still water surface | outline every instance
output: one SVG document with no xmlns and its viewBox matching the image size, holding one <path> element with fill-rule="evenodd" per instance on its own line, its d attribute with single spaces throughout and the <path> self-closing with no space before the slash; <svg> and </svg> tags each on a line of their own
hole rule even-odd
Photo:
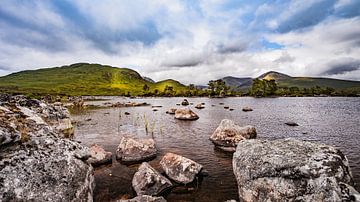
<svg viewBox="0 0 360 202">
<path fill-rule="evenodd" d="M 159 161 L 166 152 L 173 152 L 192 159 L 203 165 L 209 176 L 204 178 L 190 191 L 185 192 L 180 189 L 175 190 L 165 196 L 168 201 L 224 201 L 230 199 L 238 199 L 237 187 L 232 170 L 232 155 L 217 150 L 209 140 L 210 136 L 222 119 L 231 119 L 240 125 L 253 125 L 257 128 L 258 138 L 273 139 L 291 137 L 299 139 L 325 143 L 339 148 L 348 158 L 357 189 L 360 190 L 360 98 L 323 97 L 319 98 L 228 98 L 220 99 L 198 98 L 188 98 L 189 102 L 195 103 L 189 107 L 201 117 L 195 121 L 185 121 L 175 120 L 173 116 L 165 113 L 169 108 L 177 108 L 176 103 L 180 103 L 184 98 L 157 98 L 129 99 L 121 97 L 111 97 L 111 101 L 103 101 L 87 102 L 91 104 L 101 105 L 106 102 L 146 102 L 152 105 L 158 105 L 163 106 L 156 111 L 150 106 L 123 108 L 114 108 L 90 110 L 83 114 L 73 116 L 78 122 L 75 134 L 76 139 L 89 146 L 95 143 L 114 153 L 123 135 L 138 137 L 152 137 L 156 142 L 159 151 L 156 159 L 149 162 L 156 170 L 160 170 Z M 132 177 L 139 165 L 125 166 L 114 160 L 112 164 L 97 168 L 95 172 L 95 201 L 109 201 L 118 199 L 122 197 L 131 197 L 135 196 L 131 186 Z M 300 125 L 296 127 L 291 127 L 283 124 L 288 121 L 294 121 Z M 192 107 L 199 103 L 205 103 L 206 108 L 199 110 Z M 253 108 L 253 112 L 242 112 L 241 109 L 246 106 Z M 144 131 L 147 122 L 148 134 Z M 235 110 L 223 109 L 227 106 Z M 131 115 L 124 115 L 127 111 Z"/>
</svg>

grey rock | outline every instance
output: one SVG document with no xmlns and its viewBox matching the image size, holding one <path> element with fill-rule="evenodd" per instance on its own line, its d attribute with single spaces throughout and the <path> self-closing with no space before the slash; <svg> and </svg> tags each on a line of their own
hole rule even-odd
<svg viewBox="0 0 360 202">
<path fill-rule="evenodd" d="M 181 120 L 195 120 L 199 119 L 199 116 L 191 110 L 189 109 L 183 108 L 185 109 L 177 109 L 175 112 L 175 118 Z"/>
<path fill-rule="evenodd" d="M 281 139 L 272 141 L 266 140 L 248 140 L 239 142 L 236 151 L 233 156 L 233 169 L 238 184 L 239 196 L 240 201 L 341 201 L 351 201 L 355 198 L 354 189 L 349 189 L 353 183 L 351 174 L 347 158 L 337 149 L 331 146 L 292 139 Z"/>
<path fill-rule="evenodd" d="M 80 200 L 92 201 L 94 184 L 93 169 L 85 160 L 90 156 L 89 149 L 71 140 L 64 138 L 60 131 L 56 127 L 57 121 L 67 118 L 68 113 L 66 109 L 61 107 L 57 108 L 53 105 L 36 100 L 27 98 L 23 96 L 9 96 L 5 102 L 1 102 L 0 117 L 0 201 L 82 201 Z"/>
<path fill-rule="evenodd" d="M 202 165 L 192 160 L 176 154 L 172 153 L 166 153 L 164 157 L 161 159 L 160 164 L 162 168 L 168 177 L 176 182 L 186 184 L 192 182 L 199 173 L 203 167 Z"/>
<path fill-rule="evenodd" d="M 195 108 L 200 109 L 204 109 L 206 107 L 204 106 L 200 103 L 196 105 Z"/>
<path fill-rule="evenodd" d="M 247 112 L 253 111 L 253 109 L 249 107 L 244 107 L 242 110 L 242 111 Z"/>
<path fill-rule="evenodd" d="M 172 108 L 167 111 L 165 112 L 168 114 L 175 114 L 175 113 L 177 109 L 176 108 Z"/>
<path fill-rule="evenodd" d="M 156 157 L 157 150 L 155 145 L 155 141 L 152 139 L 144 139 L 136 140 L 132 138 L 128 137 L 122 137 L 120 143 L 116 152 L 116 158 L 124 162 L 138 162 L 147 160 Z"/>
<path fill-rule="evenodd" d="M 289 126 L 300 126 L 296 123 L 291 121 L 284 123 Z"/>
<path fill-rule="evenodd" d="M 112 153 L 110 152 L 106 152 L 103 148 L 96 144 L 95 144 L 90 147 L 90 158 L 86 161 L 94 166 L 96 166 L 104 164 L 111 163 L 112 161 Z"/>
<path fill-rule="evenodd" d="M 138 169 L 138 170 L 134 175 L 132 182 L 132 185 L 137 195 L 148 195 L 153 196 L 158 195 L 167 189 L 171 188 L 173 186 L 172 185 L 171 181 L 164 177 L 147 163 L 143 162 Z"/>
<path fill-rule="evenodd" d="M 119 202 L 166 202 L 166 200 L 162 197 L 156 197 L 145 195 L 141 195 L 143 196 L 138 196 L 134 198 L 125 200 L 119 200 Z"/>
<path fill-rule="evenodd" d="M 218 127 L 211 136 L 210 139 L 216 146 L 221 149 L 227 151 L 234 151 L 234 149 L 239 142 L 247 139 L 251 139 L 256 138 L 257 133 L 255 127 L 249 125 L 247 126 L 241 127 L 233 122 L 232 120 L 224 119 L 223 119 Z"/>
<path fill-rule="evenodd" d="M 189 105 L 189 103 L 187 99 L 184 99 L 181 103 L 181 105 L 185 106 Z"/>
</svg>

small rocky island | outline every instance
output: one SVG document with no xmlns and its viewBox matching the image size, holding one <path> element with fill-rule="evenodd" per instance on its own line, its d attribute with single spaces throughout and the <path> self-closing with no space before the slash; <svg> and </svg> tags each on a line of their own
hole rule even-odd
<svg viewBox="0 0 360 202">
<path fill-rule="evenodd" d="M 137 170 L 132 177 L 132 187 L 136 196 L 131 199 L 123 199 L 119 201 L 135 202 L 166 201 L 166 194 L 177 188 L 193 184 L 200 185 L 197 180 L 202 177 L 206 177 L 206 166 L 194 161 L 191 156 L 182 156 L 171 151 L 165 151 L 157 165 L 146 162 L 159 155 L 155 139 L 135 139 L 122 135 L 115 155 L 95 144 L 89 148 L 80 144 L 72 139 L 74 130 L 68 109 L 61 102 L 50 103 L 21 96 L 0 95 L 0 201 L 93 201 L 93 192 L 95 185 L 93 168 L 102 164 L 112 163 L 113 159 L 130 166 L 136 166 Z M 256 139 L 257 133 L 254 126 L 241 126 L 231 120 L 224 119 L 209 138 L 202 141 L 210 141 L 224 152 L 234 152 L 232 159 L 233 171 L 238 185 L 239 201 L 360 201 L 360 194 L 352 187 L 354 183 L 347 158 L 340 150 L 324 144 L 291 139 L 282 139 L 274 140 Z M 196 114 L 189 108 L 168 110 L 168 114 L 175 114 L 175 119 L 196 121 L 201 115 Z"/>
</svg>

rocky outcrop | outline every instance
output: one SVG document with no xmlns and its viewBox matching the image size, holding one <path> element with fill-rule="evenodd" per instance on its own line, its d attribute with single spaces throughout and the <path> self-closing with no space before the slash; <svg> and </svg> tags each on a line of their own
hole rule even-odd
<svg viewBox="0 0 360 202">
<path fill-rule="evenodd" d="M 162 197 L 156 197 L 145 195 L 141 195 L 143 196 L 138 196 L 134 198 L 125 200 L 119 200 L 119 202 L 166 202 L 166 200 Z"/>
<path fill-rule="evenodd" d="M 136 140 L 132 138 L 128 137 L 123 137 L 120 142 L 120 143 L 116 152 L 116 158 L 124 162 L 128 162 L 128 163 L 145 161 L 153 158 L 157 156 L 156 155 L 157 150 L 155 145 L 155 141 L 152 139 L 144 139 Z"/>
<path fill-rule="evenodd" d="M 21 96 L 16 96 L 0 95 L 0 201 L 78 201 L 83 200 L 92 201 L 92 195 L 94 186 L 93 169 L 86 161 L 90 154 L 88 148 L 84 147 L 77 143 L 65 138 L 61 131 L 57 127 L 58 125 L 57 120 L 68 119 L 68 111 L 61 105 L 57 106 Z"/>
<path fill-rule="evenodd" d="M 172 108 L 168 110 L 165 112 L 168 114 L 175 114 L 175 113 L 177 109 L 176 108 Z"/>
<path fill-rule="evenodd" d="M 327 145 L 291 139 L 282 139 L 273 141 L 265 140 L 248 140 L 239 142 L 236 151 L 233 156 L 233 169 L 238 183 L 239 195 L 240 201 L 342 201 L 354 201 L 355 197 L 354 189 L 349 189 L 353 182 L 347 158 L 337 149 Z"/>
<path fill-rule="evenodd" d="M 199 173 L 203 167 L 203 166 L 190 159 L 184 157 L 176 154 L 170 153 L 168 153 L 161 159 L 160 164 L 162 168 L 168 177 L 176 182 L 186 184 L 192 182 Z"/>
<path fill-rule="evenodd" d="M 224 119 L 224 121 L 223 119 L 218 127 L 211 136 L 210 139 L 217 147 L 225 151 L 235 151 L 235 148 L 238 143 L 243 140 L 256 138 L 257 133 L 255 127 L 248 125 L 249 126 L 239 127 L 241 126 L 235 124 L 232 120 Z"/>
<path fill-rule="evenodd" d="M 175 118 L 181 120 L 195 120 L 199 119 L 199 116 L 191 110 L 189 109 L 183 108 L 185 109 L 177 109 L 175 112 Z"/>
<path fill-rule="evenodd" d="M 172 185 L 171 181 L 166 178 L 159 173 L 147 163 L 145 162 L 140 165 L 137 172 L 134 175 L 132 182 L 132 185 L 137 195 L 146 195 L 155 196 L 172 187 Z"/>
<path fill-rule="evenodd" d="M 94 166 L 98 166 L 104 164 L 111 163 L 112 161 L 112 153 L 110 152 L 106 152 L 103 148 L 96 144 L 95 144 L 90 147 L 90 155 L 91 155 L 87 161 L 89 163 L 93 165 Z"/>
</svg>

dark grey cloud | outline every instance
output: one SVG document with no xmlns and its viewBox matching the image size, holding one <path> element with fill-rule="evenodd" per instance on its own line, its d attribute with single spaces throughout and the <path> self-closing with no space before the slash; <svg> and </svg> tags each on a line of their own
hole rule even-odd
<svg viewBox="0 0 360 202">
<path fill-rule="evenodd" d="M 358 70 L 360 69 L 360 60 L 358 60 L 351 58 L 344 58 L 344 59 L 333 61 L 328 63 L 328 70 L 327 70 L 323 73 L 326 75 L 335 75 L 353 71 Z"/>
<path fill-rule="evenodd" d="M 306 9 L 300 10 L 289 18 L 283 22 L 279 25 L 276 31 L 280 32 L 281 33 L 286 33 L 291 31 L 309 27 L 313 26 L 317 24 L 322 21 L 334 12 L 334 5 L 336 2 L 336 0 L 323 0 L 316 3 L 315 3 Z"/>
<path fill-rule="evenodd" d="M 169 67 L 192 67 L 197 66 L 203 63 L 205 59 L 205 58 L 197 56 L 192 56 L 183 58 L 180 57 L 178 58 L 165 61 L 162 64 L 162 66 Z"/>
<path fill-rule="evenodd" d="M 279 63 L 287 63 L 295 61 L 295 57 L 294 57 L 290 55 L 286 52 L 284 53 L 280 56 L 280 57 L 275 60 L 274 61 L 274 62 Z"/>
<path fill-rule="evenodd" d="M 248 43 L 240 41 L 232 40 L 234 41 L 231 41 L 217 45 L 217 52 L 223 54 L 239 53 L 242 52 L 246 51 L 248 47 Z"/>
</svg>

